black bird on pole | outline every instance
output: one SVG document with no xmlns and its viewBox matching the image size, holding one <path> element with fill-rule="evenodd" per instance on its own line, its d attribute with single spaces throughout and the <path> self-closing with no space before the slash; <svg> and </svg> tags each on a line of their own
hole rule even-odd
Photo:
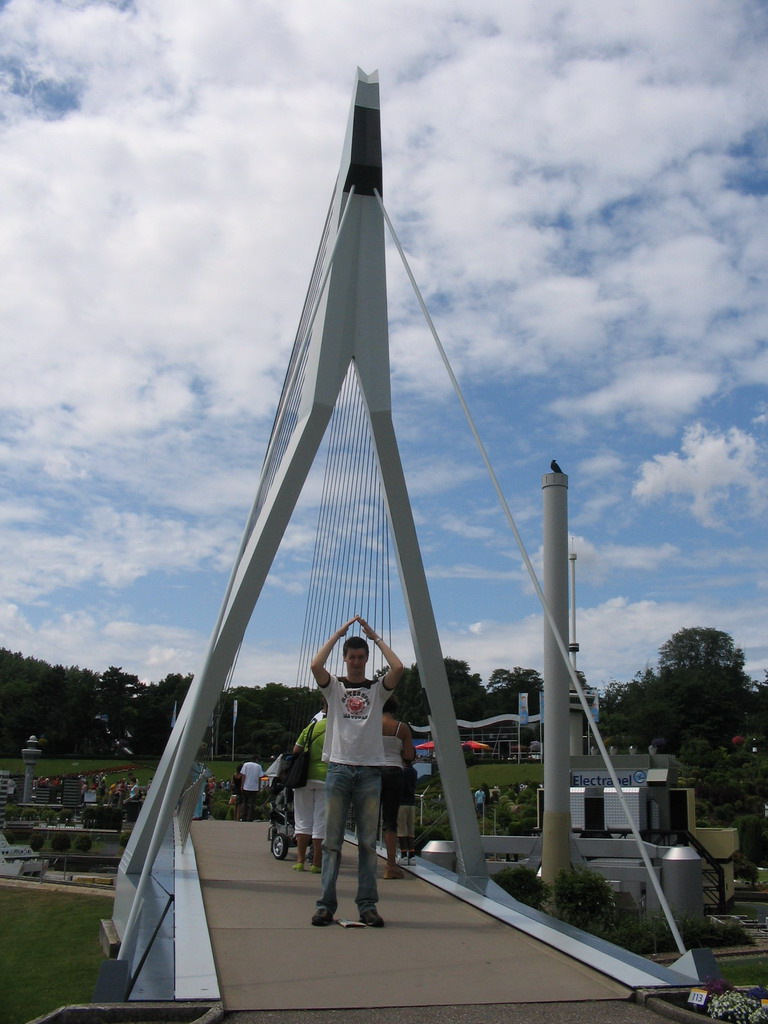
<svg viewBox="0 0 768 1024">
<path fill-rule="evenodd" d="M 563 472 L 554 458 L 550 463 L 551 469 L 554 473 L 562 474 Z"/>
</svg>

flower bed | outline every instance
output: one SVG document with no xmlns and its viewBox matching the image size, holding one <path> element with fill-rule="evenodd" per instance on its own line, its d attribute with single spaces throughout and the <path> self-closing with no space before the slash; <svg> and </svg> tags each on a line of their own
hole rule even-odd
<svg viewBox="0 0 768 1024">
<path fill-rule="evenodd" d="M 768 1024 L 768 1006 L 763 1001 L 768 1001 L 768 992 L 765 988 L 735 989 L 726 979 L 714 979 L 692 989 L 678 990 L 662 995 L 658 991 L 646 994 L 645 1003 L 661 1015 L 680 1021 L 691 1021 L 695 1018 L 707 1018 L 739 1024 Z M 705 998 L 704 1004 L 692 1004 L 689 997 L 693 991 Z"/>
</svg>

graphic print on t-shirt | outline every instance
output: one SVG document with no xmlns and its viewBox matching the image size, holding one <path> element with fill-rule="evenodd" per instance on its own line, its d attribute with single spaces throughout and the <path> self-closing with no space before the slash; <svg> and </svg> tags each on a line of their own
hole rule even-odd
<svg viewBox="0 0 768 1024">
<path fill-rule="evenodd" d="M 368 718 L 370 703 L 370 695 L 367 690 L 363 689 L 347 690 L 342 698 L 342 702 L 345 708 L 344 718 L 351 718 L 363 720 Z"/>
</svg>

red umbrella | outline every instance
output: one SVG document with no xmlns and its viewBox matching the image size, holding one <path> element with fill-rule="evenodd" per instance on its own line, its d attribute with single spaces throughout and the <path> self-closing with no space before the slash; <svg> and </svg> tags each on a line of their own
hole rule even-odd
<svg viewBox="0 0 768 1024">
<path fill-rule="evenodd" d="M 471 749 L 472 750 L 489 750 L 491 749 L 490 745 L 473 740 L 469 740 L 462 743 L 462 747 Z"/>
<path fill-rule="evenodd" d="M 415 745 L 413 749 L 420 750 L 433 750 L 435 747 L 435 743 L 432 741 L 428 741 L 421 744 Z"/>
</svg>

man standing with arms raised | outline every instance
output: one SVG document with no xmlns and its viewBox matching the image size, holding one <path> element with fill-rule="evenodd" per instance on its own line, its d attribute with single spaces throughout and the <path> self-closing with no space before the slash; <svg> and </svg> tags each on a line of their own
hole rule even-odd
<svg viewBox="0 0 768 1024">
<path fill-rule="evenodd" d="M 372 927 L 382 927 L 384 923 L 378 912 L 376 835 L 378 825 L 382 768 L 385 763 L 381 724 L 382 706 L 403 675 L 403 664 L 381 637 L 358 615 L 335 632 L 313 658 L 311 668 L 316 681 L 324 692 L 328 705 L 326 736 L 323 757 L 328 763 L 326 782 L 326 837 L 323 844 L 322 892 L 311 924 L 319 926 L 331 924 L 338 904 L 336 888 L 346 821 L 350 806 L 354 809 L 358 844 L 358 888 L 356 902 L 361 922 Z M 343 647 L 345 674 L 337 678 L 324 667 L 333 649 L 355 622 L 359 623 L 365 636 L 379 648 L 389 666 L 387 673 L 376 681 L 366 679 L 365 673 L 369 655 L 369 644 L 360 636 L 349 637 Z"/>
</svg>

